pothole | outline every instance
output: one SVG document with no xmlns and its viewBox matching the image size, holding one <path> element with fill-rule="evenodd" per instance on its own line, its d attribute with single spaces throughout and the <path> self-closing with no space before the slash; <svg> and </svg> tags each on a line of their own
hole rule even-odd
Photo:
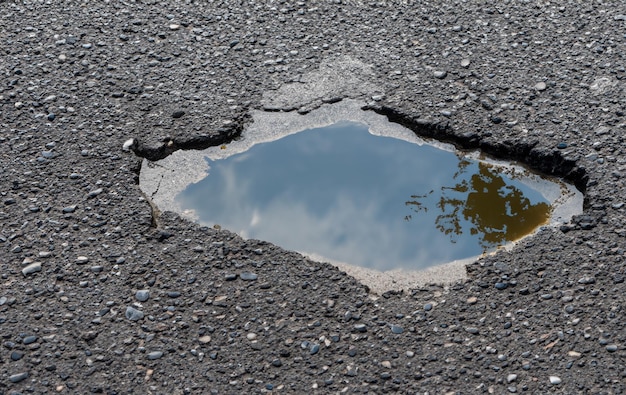
<svg viewBox="0 0 626 395">
<path fill-rule="evenodd" d="M 465 277 L 465 264 L 499 248 L 510 248 L 518 240 L 537 231 L 540 227 L 561 224 L 582 211 L 583 195 L 572 186 L 562 181 L 537 175 L 517 164 L 488 159 L 478 152 L 460 152 L 448 144 L 425 141 L 409 130 L 373 112 L 362 111 L 359 101 L 345 101 L 322 107 L 308 114 L 254 112 L 252 124 L 236 142 L 200 151 L 179 151 L 158 162 L 143 162 L 139 185 L 161 210 L 175 211 L 204 225 L 225 228 L 246 238 L 262 239 L 322 261 L 330 262 L 358 278 L 376 292 L 415 287 L 428 282 L 451 282 Z"/>
</svg>

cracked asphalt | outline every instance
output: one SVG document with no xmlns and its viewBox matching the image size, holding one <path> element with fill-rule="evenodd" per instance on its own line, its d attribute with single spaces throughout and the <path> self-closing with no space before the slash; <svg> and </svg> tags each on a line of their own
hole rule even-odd
<svg viewBox="0 0 626 395">
<path fill-rule="evenodd" d="M 145 1 L 0 1 L 0 394 L 45 393 L 165 394 L 318 393 L 509 393 L 620 394 L 626 392 L 625 263 L 626 228 L 625 77 L 626 10 L 622 1 L 322 1 L 178 1 Z M 562 227 L 546 229 L 515 247 L 466 266 L 468 279 L 453 284 L 420 286 L 408 292 L 374 293 L 332 265 L 316 262 L 263 241 L 242 239 L 226 230 L 209 229 L 153 207 L 137 185 L 142 159 L 159 160 L 180 149 L 198 149 L 231 141 L 252 123 L 251 111 L 307 113 L 318 107 L 347 99 L 362 100 L 366 107 L 425 136 L 451 142 L 462 148 L 478 148 L 496 157 L 517 160 L 541 172 L 570 180 L 585 194 L 584 212 Z"/>
</svg>

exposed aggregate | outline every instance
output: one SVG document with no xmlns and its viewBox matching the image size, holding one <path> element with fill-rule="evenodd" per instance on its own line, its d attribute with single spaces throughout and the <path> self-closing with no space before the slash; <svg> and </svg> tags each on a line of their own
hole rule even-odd
<svg viewBox="0 0 626 395">
<path fill-rule="evenodd" d="M 158 2 L 0 1 L 0 394 L 37 393 L 174 394 L 241 393 L 572 393 L 617 394 L 626 392 L 625 250 L 626 246 L 625 123 L 626 10 L 622 1 L 426 1 L 422 2 L 240 1 L 178 1 Z M 348 97 L 364 98 L 372 108 L 429 135 L 524 161 L 539 170 L 567 177 L 586 191 L 585 213 L 560 229 L 544 229 L 509 252 L 504 251 L 468 266 L 469 281 L 446 286 L 434 285 L 403 293 L 369 294 L 366 288 L 331 265 L 315 262 L 262 241 L 243 240 L 226 230 L 206 229 L 168 213 L 156 213 L 137 185 L 141 156 L 157 159 L 180 148 L 200 148 L 229 141 L 245 127 L 250 109 L 303 112 Z M 340 91 L 296 105 L 269 106 L 263 97 L 329 62 L 353 59 L 370 66 L 367 77 L 381 92 Z"/>
</svg>

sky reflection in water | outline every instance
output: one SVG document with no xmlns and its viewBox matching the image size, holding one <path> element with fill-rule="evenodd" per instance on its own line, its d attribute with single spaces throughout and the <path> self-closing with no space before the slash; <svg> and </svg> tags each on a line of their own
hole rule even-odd
<svg viewBox="0 0 626 395">
<path fill-rule="evenodd" d="M 428 145 L 421 146 L 399 139 L 371 135 L 363 124 L 345 122 L 323 128 L 307 130 L 272 142 L 255 145 L 247 151 L 221 160 L 209 161 L 209 176 L 190 186 L 177 197 L 183 209 L 194 209 L 201 223 L 210 226 L 218 224 L 245 237 L 266 240 L 288 249 L 320 255 L 330 259 L 382 271 L 396 269 L 416 270 L 458 259 L 472 257 L 530 233 L 549 219 L 550 206 L 540 193 L 481 162 L 458 157 L 454 154 Z"/>
</svg>

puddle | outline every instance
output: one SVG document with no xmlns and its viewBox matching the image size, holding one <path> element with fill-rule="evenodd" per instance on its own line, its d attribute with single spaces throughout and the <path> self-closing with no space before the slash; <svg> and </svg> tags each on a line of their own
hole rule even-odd
<svg viewBox="0 0 626 395">
<path fill-rule="evenodd" d="M 406 282 L 453 281 L 464 276 L 463 263 L 531 234 L 540 226 L 568 222 L 572 215 L 582 211 L 582 195 L 570 185 L 537 176 L 516 165 L 487 160 L 478 153 L 458 153 L 450 145 L 426 143 L 412 132 L 375 114 L 358 110 L 358 104 L 347 102 L 325 107 L 309 115 L 255 113 L 255 122 L 238 142 L 201 151 L 179 151 L 158 163 L 144 162 L 140 185 L 162 210 L 176 211 L 207 226 L 217 226 L 237 233 L 246 238 L 262 239 L 320 260 L 332 262 L 364 281 L 375 290 L 406 288 Z"/>
</svg>

